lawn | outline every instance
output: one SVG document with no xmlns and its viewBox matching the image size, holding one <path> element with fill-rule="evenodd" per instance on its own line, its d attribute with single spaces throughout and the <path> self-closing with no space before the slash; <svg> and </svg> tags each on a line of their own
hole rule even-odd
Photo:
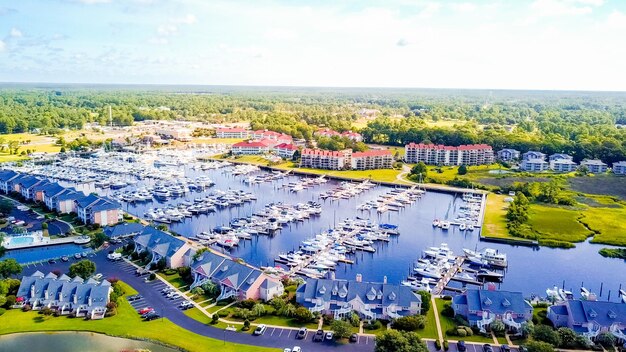
<svg viewBox="0 0 626 352">
<path fill-rule="evenodd" d="M 435 299 L 437 307 L 439 313 L 439 317 L 443 335 L 444 335 L 444 339 L 458 340 L 461 337 L 455 336 L 447 336 L 446 333 L 447 330 L 458 327 L 456 323 L 452 318 L 444 316 L 441 313 L 446 303 L 450 303 L 450 301 L 446 301 L 442 299 Z M 484 343 L 493 343 L 493 340 L 490 336 L 488 337 L 477 335 L 470 336 L 464 337 L 462 339 L 466 341 Z M 437 336 L 433 337 L 437 339 Z"/>
<path fill-rule="evenodd" d="M 581 216 L 581 210 L 554 206 L 549 206 L 536 204 L 532 204 L 529 213 L 529 224 L 536 233 L 537 231 L 540 240 L 556 240 L 570 242 L 579 242 L 583 241 L 588 237 L 594 234 L 584 227 L 578 220 Z"/>
<path fill-rule="evenodd" d="M 187 285 L 180 277 L 178 273 L 176 273 L 172 275 L 167 275 L 163 273 L 158 273 L 159 276 L 163 278 L 175 287 L 178 288 L 182 287 L 187 286 Z"/>
<path fill-rule="evenodd" d="M 578 192 L 593 194 L 599 194 L 619 197 L 619 198 L 626 201 L 626 177 L 622 177 L 610 174 L 604 175 L 596 175 L 589 177 L 576 177 L 568 178 L 569 187 Z"/>
<path fill-rule="evenodd" d="M 251 323 L 256 324 L 263 324 L 281 326 L 291 327 L 295 328 L 306 327 L 311 330 L 317 330 L 318 325 L 317 322 L 313 323 L 309 323 L 303 324 L 298 322 L 293 319 L 268 314 L 262 317 L 257 318 Z"/>
<path fill-rule="evenodd" d="M 508 205 L 509 204 L 503 200 L 509 196 L 503 195 L 499 195 L 491 192 L 487 197 L 484 219 L 482 230 L 482 235 L 486 237 L 510 237 L 508 234 L 508 230 L 506 227 L 506 216 Z"/>
<path fill-rule="evenodd" d="M 304 172 L 319 175 L 326 175 L 338 177 L 342 177 L 362 180 L 370 178 L 375 181 L 386 182 L 398 182 L 397 175 L 401 173 L 401 170 L 389 169 L 367 170 L 350 170 L 346 171 L 326 170 L 303 168 L 296 168 L 287 164 L 283 164 L 277 167 L 284 170 L 295 169 Z"/>
<path fill-rule="evenodd" d="M 438 339 L 438 335 L 436 323 L 435 318 L 435 313 L 433 307 L 430 308 L 426 316 L 427 320 L 427 321 L 424 329 L 420 330 L 417 331 L 418 335 L 423 338 Z"/>
<path fill-rule="evenodd" d="M 26 156 L 16 155 L 12 155 L 8 153 L 0 153 L 0 163 L 9 162 L 13 162 L 28 159 L 28 157 Z"/>
<path fill-rule="evenodd" d="M 626 207 L 614 208 L 599 208 L 596 207 L 587 209 L 583 213 L 583 218 L 580 220 L 587 225 L 592 230 L 597 233 L 591 241 L 595 243 L 599 243 L 623 246 L 626 246 L 626 222 L 623 221 L 626 219 Z"/>
<path fill-rule="evenodd" d="M 224 345 L 223 341 L 208 338 L 183 329 L 166 319 L 155 320 L 150 322 L 143 322 L 140 317 L 126 300 L 121 300 L 116 316 L 98 320 L 87 320 L 64 317 L 45 317 L 35 312 L 23 312 L 19 310 L 10 310 L 0 317 L 0 334 L 7 334 L 21 332 L 48 331 L 90 331 L 115 336 L 130 338 L 155 340 L 170 345 L 177 346 L 189 351 L 205 351 L 209 350 L 232 351 L 278 351 L 273 349 L 230 343 Z M 135 294 L 134 290 L 126 288 L 127 294 Z"/>
</svg>

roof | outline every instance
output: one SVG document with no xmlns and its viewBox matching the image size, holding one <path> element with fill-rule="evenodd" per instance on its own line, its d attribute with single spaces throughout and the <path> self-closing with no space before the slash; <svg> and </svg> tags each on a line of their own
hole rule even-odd
<svg viewBox="0 0 626 352">
<path fill-rule="evenodd" d="M 102 197 L 92 194 L 87 196 L 76 200 L 78 207 L 83 208 L 91 208 L 92 211 L 103 211 L 117 209 L 121 208 L 120 204 L 107 198 Z"/>
<path fill-rule="evenodd" d="M 608 327 L 617 322 L 621 322 L 622 325 L 626 324 L 626 304 L 600 301 L 576 300 L 570 300 L 563 303 L 569 307 L 568 310 L 572 316 L 574 322 L 581 323 L 594 322 L 604 327 Z"/>
<path fill-rule="evenodd" d="M 176 253 L 180 248 L 184 246 L 185 241 L 150 226 L 146 226 L 141 233 L 135 238 L 135 242 L 163 257 L 170 257 Z"/>
<path fill-rule="evenodd" d="M 216 132 L 248 132 L 248 130 L 241 128 L 234 127 L 232 128 L 218 128 L 217 127 Z"/>
<path fill-rule="evenodd" d="M 43 304 L 54 301 L 61 302 L 75 306 L 82 305 L 103 307 L 108 303 L 111 290 L 111 285 L 109 281 L 105 280 L 101 282 L 91 279 L 84 281 L 78 277 L 71 279 L 65 275 L 60 276 L 50 273 L 44 276 L 41 272 L 38 271 L 30 276 L 24 276 L 19 287 L 17 296 L 23 298 L 28 301 L 37 301 Z"/>
<path fill-rule="evenodd" d="M 497 153 L 509 152 L 512 153 L 519 153 L 519 151 L 515 149 L 508 148 L 504 148 L 504 149 L 498 151 Z"/>
<path fill-rule="evenodd" d="M 232 148 L 248 148 L 252 147 L 257 148 L 267 148 L 267 144 L 261 141 L 242 141 L 244 142 L 239 142 L 232 145 Z"/>
<path fill-rule="evenodd" d="M 567 159 L 572 160 L 573 158 L 573 157 L 567 154 L 561 153 L 557 153 L 550 155 L 549 158 L 551 160 Z"/>
<path fill-rule="evenodd" d="M 467 303 L 469 311 L 488 311 L 497 314 L 502 314 L 508 312 L 512 312 L 520 314 L 525 313 L 527 309 L 532 309 L 532 307 L 523 297 L 522 292 L 498 291 L 468 289 L 464 294 L 467 298 Z"/>
<path fill-rule="evenodd" d="M 137 223 L 125 223 L 112 226 L 108 226 L 103 229 L 105 235 L 110 238 L 114 238 L 122 236 L 127 236 L 132 234 L 136 234 L 140 233 L 144 229 L 144 225 Z"/>
<path fill-rule="evenodd" d="M 568 159 L 558 158 L 559 159 L 554 159 L 552 162 L 555 164 L 563 164 L 578 165 L 572 159 Z"/>
<path fill-rule="evenodd" d="M 322 156 L 339 157 L 343 157 L 345 156 L 344 152 L 340 151 L 334 151 L 319 149 L 314 149 L 306 148 L 302 150 L 302 155 L 313 155 Z"/>
<path fill-rule="evenodd" d="M 279 286 L 281 285 L 277 282 L 268 278 L 266 278 L 263 282 L 260 287 L 263 289 L 268 290 L 275 287 Z"/>
<path fill-rule="evenodd" d="M 70 188 L 66 189 L 56 197 L 58 201 L 73 200 L 78 200 L 87 197 L 83 194 L 85 193 L 75 191 L 74 189 Z"/>
<path fill-rule="evenodd" d="M 617 162 L 615 162 L 611 165 L 614 167 L 617 166 L 621 166 L 626 167 L 626 161 L 621 161 Z"/>
<path fill-rule="evenodd" d="M 24 188 L 29 188 L 43 181 L 44 180 L 29 175 L 25 175 L 19 182 L 20 185 Z"/>
<path fill-rule="evenodd" d="M 278 149 L 290 150 L 294 151 L 298 149 L 298 147 L 290 143 L 282 143 L 277 145 L 273 148 Z"/>
<path fill-rule="evenodd" d="M 94 194 L 89 194 L 91 195 L 86 196 L 81 199 L 78 199 L 76 202 L 79 207 L 84 208 L 85 208 L 99 200 L 100 197 Z"/>
<path fill-rule="evenodd" d="M 356 152 L 352 154 L 352 158 L 370 157 L 381 156 L 392 156 L 392 152 L 389 150 L 367 150 L 369 151 L 360 152 Z"/>
<path fill-rule="evenodd" d="M 232 258 L 220 255 L 211 251 L 208 251 L 201 254 L 191 265 L 193 271 L 205 277 L 218 281 L 222 284 L 239 290 L 246 291 L 257 282 L 258 278 L 266 278 L 259 269 L 234 260 Z"/>
<path fill-rule="evenodd" d="M 603 166 L 607 166 L 607 164 L 598 159 L 586 159 L 581 162 L 581 165 L 592 165 Z"/>
<path fill-rule="evenodd" d="M 52 197 L 57 195 L 63 192 L 66 188 L 62 186 L 55 182 L 56 183 L 51 183 L 44 186 L 42 189 L 43 192 L 46 197 Z"/>
<path fill-rule="evenodd" d="M 5 182 L 19 175 L 18 173 L 12 170 L 8 170 L 2 169 L 4 170 L 0 170 L 0 181 Z"/>
</svg>

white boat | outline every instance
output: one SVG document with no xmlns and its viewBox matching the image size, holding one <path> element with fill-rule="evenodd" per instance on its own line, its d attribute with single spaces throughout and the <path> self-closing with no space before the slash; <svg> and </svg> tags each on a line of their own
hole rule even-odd
<svg viewBox="0 0 626 352">
<path fill-rule="evenodd" d="M 489 279 L 494 280 L 500 280 L 502 279 L 504 275 L 500 273 L 497 272 L 484 269 L 480 269 L 477 274 L 477 278 Z"/>
<path fill-rule="evenodd" d="M 555 287 L 546 289 L 546 294 L 549 299 L 556 300 L 560 300 L 559 290 L 558 287 L 554 286 Z"/>
<path fill-rule="evenodd" d="M 441 269 L 433 265 L 430 265 L 423 268 L 414 268 L 415 273 L 419 274 L 421 276 L 428 278 L 433 278 L 437 279 L 441 278 L 442 274 Z"/>
<path fill-rule="evenodd" d="M 88 236 L 84 235 L 85 236 L 79 236 L 74 239 L 74 243 L 77 244 L 86 244 L 90 242 L 91 240 L 92 239 Z"/>
<path fill-rule="evenodd" d="M 465 231 L 467 229 L 467 225 L 465 223 L 461 223 L 459 227 L 459 228 L 461 231 Z"/>
<path fill-rule="evenodd" d="M 622 302 L 622 303 L 626 303 L 626 290 L 620 289 L 619 292 Z"/>
<path fill-rule="evenodd" d="M 584 300 L 592 301 L 596 301 L 597 300 L 597 296 L 595 293 L 591 292 L 587 289 L 585 287 L 581 287 L 581 295 Z"/>
<path fill-rule="evenodd" d="M 561 299 L 565 300 L 569 300 L 573 299 L 573 293 L 570 291 L 563 289 L 559 289 L 558 292 Z"/>
<path fill-rule="evenodd" d="M 451 226 L 450 222 L 446 221 L 442 221 L 441 220 L 440 225 L 443 231 L 444 230 L 449 230 L 450 226 Z"/>
<path fill-rule="evenodd" d="M 473 251 L 469 249 L 464 248 L 463 251 L 467 257 L 472 257 L 479 258 L 484 261 L 488 264 L 493 266 L 502 267 L 507 267 L 508 263 L 506 254 L 502 253 L 495 249 L 490 248 L 486 248 L 480 252 Z"/>
</svg>

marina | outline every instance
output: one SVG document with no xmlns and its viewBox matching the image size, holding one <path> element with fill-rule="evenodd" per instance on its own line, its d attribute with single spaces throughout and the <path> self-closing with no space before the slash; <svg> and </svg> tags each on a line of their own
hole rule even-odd
<svg viewBox="0 0 626 352">
<path fill-rule="evenodd" d="M 150 221 L 167 225 L 172 231 L 257 266 L 284 273 L 298 273 L 309 277 L 332 273 L 337 278 L 353 279 L 360 274 L 364 280 L 382 282 L 385 276 L 390 283 L 403 283 L 436 289 L 438 282 L 417 277 L 407 281 L 407 271 L 426 249 L 446 243 L 456 256 L 464 258 L 458 272 L 450 271 L 445 283 L 438 286 L 444 293 L 458 291 L 466 285 L 478 286 L 501 273 L 494 284 L 500 289 L 520 291 L 528 295 L 545 295 L 545 288 L 566 282 L 566 286 L 573 289 L 585 278 L 587 289 L 598 294 L 600 285 L 626 281 L 619 262 L 597 255 L 598 246 L 587 242 L 579 243 L 576 248 L 569 250 L 508 245 L 504 243 L 488 243 L 480 240 L 484 199 L 481 192 L 446 193 L 426 190 L 422 187 L 382 186 L 369 181 L 342 181 L 316 175 L 307 177 L 291 172 L 264 171 L 256 167 L 244 168 L 229 162 L 217 161 L 202 162 L 192 158 L 184 159 L 174 165 L 155 166 L 153 158 L 134 154 L 114 153 L 111 157 L 118 161 L 84 161 L 90 168 L 73 169 L 64 163 L 42 166 L 25 165 L 22 169 L 50 176 L 59 175 L 62 186 L 71 186 L 86 193 L 94 192 L 117 198 L 123 206 L 123 210 Z M 387 237 L 366 242 L 339 227 L 347 218 L 386 227 Z M 507 255 L 507 268 L 491 268 L 481 266 L 483 258 L 476 257 L 487 248 Z M 333 242 L 316 253 L 303 251 L 303 245 L 319 236 L 329 236 Z M 180 196 L 157 197 L 153 192 L 161 186 L 165 188 L 187 185 Z M 101 187 L 96 181 L 112 177 L 125 180 L 125 187 Z M 390 206 L 397 208 L 378 213 L 377 206 L 399 195 L 407 198 Z M 313 207 L 318 214 L 309 214 L 309 218 L 293 216 L 303 207 Z M 568 270 L 584 256 L 587 262 L 580 270 Z M 133 174 L 121 173 L 115 162 L 124 163 Z M 615 287 L 610 287 L 612 300 L 620 299 Z M 288 265 L 293 256 L 302 261 L 295 265 Z M 600 299 L 606 299 L 609 291 L 606 287 Z M 163 181 L 174 174 L 176 181 Z M 151 175 L 141 174 L 138 170 L 148 170 Z M 467 256 L 464 248 L 475 252 Z M 274 215 L 262 216 L 271 209 Z M 341 243 L 333 243 L 339 234 Z M 228 199 L 220 205 L 214 201 Z"/>
</svg>

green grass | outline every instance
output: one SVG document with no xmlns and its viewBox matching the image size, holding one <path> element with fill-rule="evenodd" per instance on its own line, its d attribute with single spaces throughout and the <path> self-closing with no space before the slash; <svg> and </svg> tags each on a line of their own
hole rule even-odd
<svg viewBox="0 0 626 352">
<path fill-rule="evenodd" d="M 626 210 L 625 206 L 620 208 L 590 208 L 583 212 L 583 218 L 580 220 L 587 225 L 592 230 L 597 233 L 591 241 L 592 242 L 597 243 L 626 246 L 626 222 L 624 221 L 626 218 Z"/>
<path fill-rule="evenodd" d="M 0 153 L 0 163 L 9 162 L 13 162 L 17 161 L 24 160 L 28 159 L 28 157 L 19 155 L 11 155 L 7 153 Z"/>
<path fill-rule="evenodd" d="M 580 210 L 553 206 L 549 206 L 536 204 L 532 204 L 529 213 L 529 224 L 535 232 L 539 233 L 539 240 L 556 240 L 570 242 L 581 242 L 593 234 L 581 224 L 578 220 L 581 216 Z"/>
<path fill-rule="evenodd" d="M 506 227 L 506 216 L 508 205 L 509 204 L 503 200 L 509 196 L 503 195 L 499 195 L 491 192 L 487 197 L 484 220 L 482 230 L 482 235 L 486 237 L 509 237 L 508 230 Z"/>
<path fill-rule="evenodd" d="M 187 285 L 180 277 L 178 273 L 171 275 L 166 275 L 163 273 L 158 273 L 159 276 L 163 278 L 175 287 L 178 288 L 182 287 Z"/>
<path fill-rule="evenodd" d="M 446 333 L 447 330 L 458 327 L 456 323 L 452 318 L 444 316 L 441 313 L 446 303 L 450 303 L 450 301 L 446 301 L 442 299 L 435 299 L 439 315 L 440 322 L 444 338 L 456 340 L 461 339 L 457 336 L 447 336 Z M 493 343 L 493 339 L 489 336 L 489 337 L 478 335 L 474 335 L 470 336 L 464 337 L 462 339 L 466 341 L 484 343 Z M 437 338 L 436 334 L 434 338 Z"/>
<path fill-rule="evenodd" d="M 188 331 L 174 324 L 167 319 L 161 319 L 148 322 L 143 322 L 139 316 L 126 300 L 121 299 L 117 315 L 100 320 L 87 320 L 65 317 L 45 317 L 35 312 L 23 312 L 19 310 L 10 310 L 0 317 L 0 335 L 21 332 L 52 331 L 89 331 L 128 338 L 147 339 L 158 341 L 165 344 L 179 347 L 189 351 L 205 351 L 209 350 L 232 351 L 277 351 L 279 350 L 231 343 L 224 344 L 221 340 L 211 339 Z M 135 294 L 136 291 L 125 285 L 127 295 Z"/>
<path fill-rule="evenodd" d="M 351 178 L 360 180 L 371 179 L 375 181 L 386 182 L 398 182 L 397 175 L 401 173 L 401 170 L 389 169 L 365 170 L 349 170 L 345 171 L 327 170 L 304 168 L 297 168 L 291 165 L 292 163 L 288 164 L 283 164 L 278 166 L 278 168 L 286 170 L 293 169 L 311 174 L 322 175 L 326 175 L 340 177 Z"/>
<path fill-rule="evenodd" d="M 435 317 L 434 309 L 431 307 L 432 308 L 428 311 L 426 316 L 427 320 L 426 324 L 424 328 L 425 329 L 418 330 L 417 332 L 420 337 L 425 338 L 438 339 L 438 335 Z"/>
</svg>

